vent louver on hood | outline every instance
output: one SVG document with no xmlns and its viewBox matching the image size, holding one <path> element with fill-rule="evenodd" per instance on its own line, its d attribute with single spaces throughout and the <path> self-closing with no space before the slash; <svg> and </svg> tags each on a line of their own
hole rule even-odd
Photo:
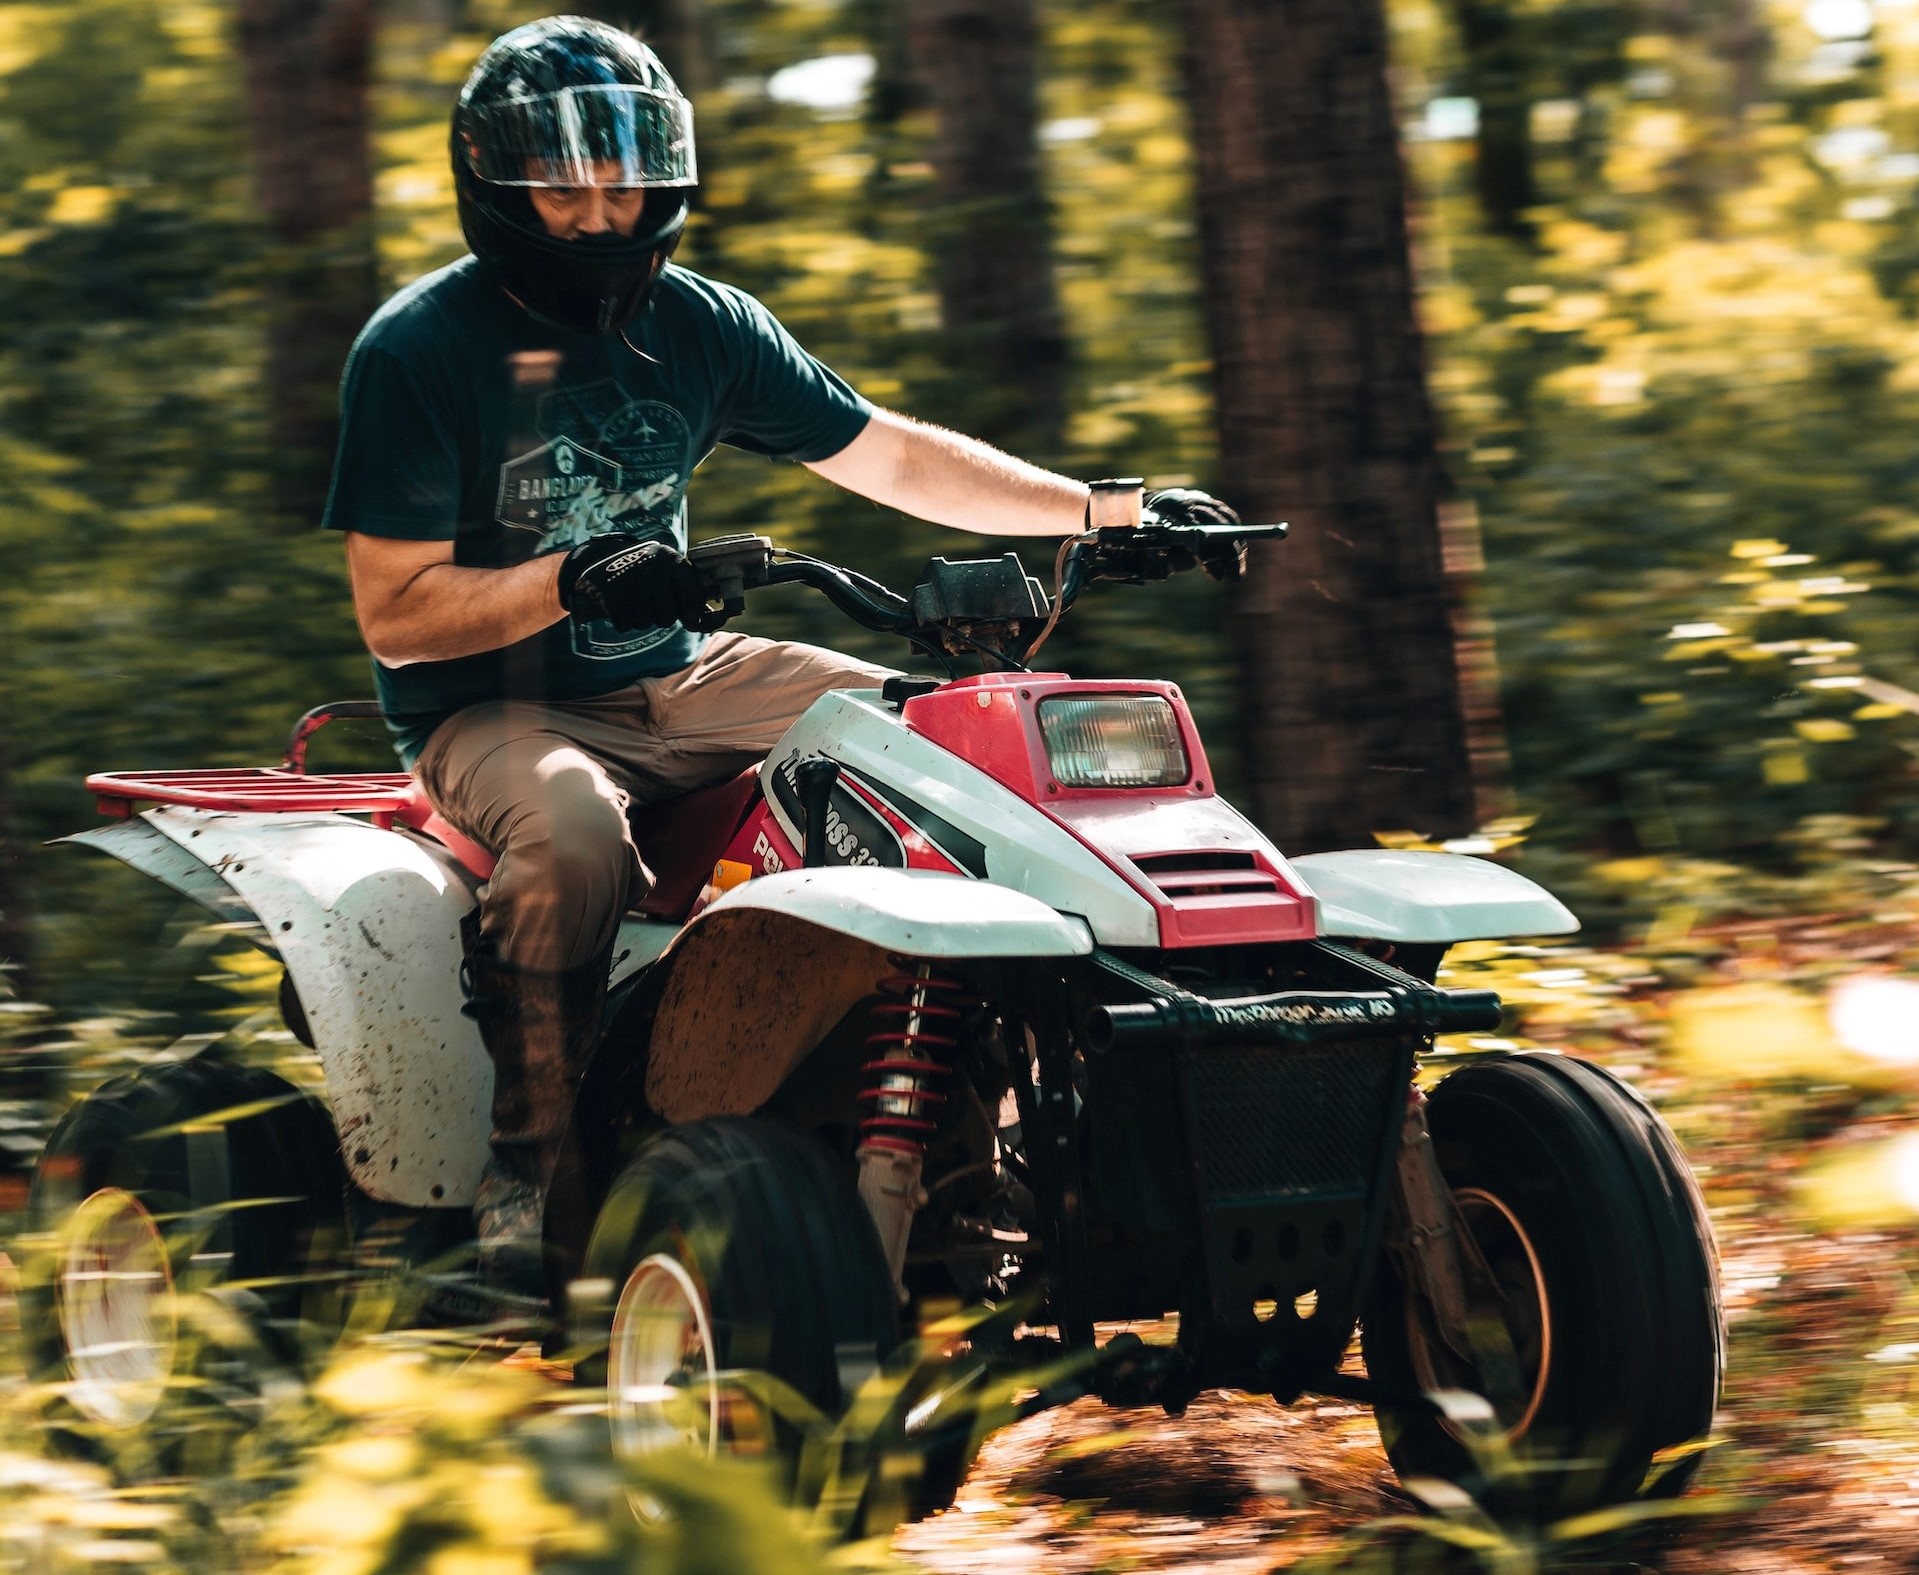
<svg viewBox="0 0 1919 1575">
<path fill-rule="evenodd" d="M 1161 894 L 1172 900 L 1204 896 L 1250 896 L 1279 893 L 1284 889 L 1275 874 L 1260 868 L 1253 854 L 1242 852 L 1217 851 L 1134 856 L 1131 862 Z"/>
</svg>

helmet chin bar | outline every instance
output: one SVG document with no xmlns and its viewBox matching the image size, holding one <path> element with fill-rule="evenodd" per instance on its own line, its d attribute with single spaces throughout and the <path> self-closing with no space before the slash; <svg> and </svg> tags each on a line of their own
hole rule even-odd
<svg viewBox="0 0 1919 1575">
<path fill-rule="evenodd" d="M 564 240 L 546 233 L 522 188 L 503 188 L 459 181 L 457 185 L 462 228 L 477 258 L 492 271 L 510 296 L 538 319 L 569 331 L 600 337 L 618 333 L 638 318 L 662 269 L 677 245 L 687 217 L 685 188 L 651 190 L 632 237 Z"/>
</svg>

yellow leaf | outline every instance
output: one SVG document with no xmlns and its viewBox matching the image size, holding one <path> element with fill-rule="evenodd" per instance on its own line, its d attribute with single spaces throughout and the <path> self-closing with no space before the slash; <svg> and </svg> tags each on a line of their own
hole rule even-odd
<svg viewBox="0 0 1919 1575">
<path fill-rule="evenodd" d="M 1749 539 L 1735 542 L 1731 549 L 1731 556 L 1744 560 L 1758 559 L 1776 556 L 1788 550 L 1786 544 L 1770 539 Z"/>
<path fill-rule="evenodd" d="M 103 186 L 74 186 L 61 189 L 47 215 L 49 221 L 55 225 L 78 226 L 97 224 L 110 216 L 117 203 L 117 195 L 111 188 Z"/>
<path fill-rule="evenodd" d="M 1661 908 L 1648 928 L 1645 945 L 1652 948 L 1678 943 L 1690 934 L 1699 916 L 1699 910 L 1692 905 L 1676 904 Z"/>
<path fill-rule="evenodd" d="M 1671 1042 L 1676 1056 L 1698 1075 L 1737 1081 L 1803 1075 L 1831 1076 L 1835 1061 L 1845 1057 L 1833 1035 L 1822 1003 L 1782 984 L 1755 980 L 1684 993 L 1672 1005 Z"/>
<path fill-rule="evenodd" d="M 347 1415 L 366 1415 L 387 1412 L 429 1409 L 440 1395 L 422 1361 L 391 1354 L 352 1356 L 336 1364 L 315 1386 L 316 1395 L 328 1406 Z"/>
<path fill-rule="evenodd" d="M 316 1545 L 339 1549 L 376 1546 L 386 1542 L 398 1529 L 403 1519 L 403 1506 L 391 1492 L 369 1491 L 365 1484 L 345 1477 L 311 1482 L 276 1519 L 272 1538 L 282 1546 L 297 1547 Z"/>
<path fill-rule="evenodd" d="M 506 1544 L 528 1545 L 566 1530 L 572 1518 L 570 1512 L 546 1498 L 528 1469 L 518 1462 L 488 1467 L 472 1485 L 471 1512 L 475 1531 L 495 1546 Z"/>
<path fill-rule="evenodd" d="M 1805 756 L 1801 751 L 1771 751 L 1763 758 L 1763 778 L 1770 785 L 1798 785 L 1810 780 L 1810 769 Z"/>
<path fill-rule="evenodd" d="M 1855 730 L 1848 722 L 1834 718 L 1807 718 L 1796 722 L 1795 729 L 1799 735 L 1813 742 L 1831 742 L 1847 740 L 1855 736 Z"/>
<path fill-rule="evenodd" d="M 1622 884 L 1642 884 L 1655 879 L 1665 871 L 1665 862 L 1655 856 L 1607 861 L 1597 865 L 1594 872 L 1603 879 Z"/>
<path fill-rule="evenodd" d="M 412 1439 L 403 1436 L 384 1435 L 348 1439 L 330 1447 L 323 1452 L 329 1468 L 364 1480 L 377 1481 L 398 1478 L 413 1470 L 418 1460 L 419 1449 Z"/>
<path fill-rule="evenodd" d="M 1854 1143 L 1826 1155 L 1808 1169 L 1799 1187 L 1806 1212 L 1831 1230 L 1864 1229 L 1908 1223 L 1919 1211 L 1919 1133 L 1908 1132 L 1882 1141 Z"/>
<path fill-rule="evenodd" d="M 474 1542 L 454 1545 L 436 1552 L 423 1567 L 425 1575 L 530 1575 L 534 1568 L 530 1555 L 523 1551 L 510 1552 Z"/>
<path fill-rule="evenodd" d="M 0 10 L 0 74 L 12 75 L 31 63 L 57 35 L 54 25 L 62 8 L 51 5 L 9 5 Z"/>
</svg>

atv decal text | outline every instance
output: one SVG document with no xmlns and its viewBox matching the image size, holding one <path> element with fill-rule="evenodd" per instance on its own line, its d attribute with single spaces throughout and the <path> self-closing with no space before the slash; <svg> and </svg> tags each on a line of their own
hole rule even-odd
<svg viewBox="0 0 1919 1575">
<path fill-rule="evenodd" d="M 848 784 L 850 779 L 844 774 L 830 794 L 824 830 L 827 862 L 862 867 L 905 868 L 908 861 L 902 839 Z M 798 834 L 797 840 L 804 846 L 807 827 L 806 810 L 798 790 L 797 773 L 800 757 L 797 752 L 788 755 L 773 774 L 772 787 L 778 805 Z"/>
<path fill-rule="evenodd" d="M 783 871 L 786 867 L 783 857 L 770 843 L 764 831 L 756 835 L 753 850 L 755 857 L 759 859 L 763 873 L 771 874 Z"/>
<path fill-rule="evenodd" d="M 1327 1026 L 1337 1024 L 1365 1024 L 1396 1019 L 1397 1007 L 1393 1001 L 1384 997 L 1342 1001 L 1314 1001 L 1235 1003 L 1217 1003 L 1215 1010 L 1220 1021 L 1235 1026 L 1277 1022 L 1289 1026 Z"/>
</svg>

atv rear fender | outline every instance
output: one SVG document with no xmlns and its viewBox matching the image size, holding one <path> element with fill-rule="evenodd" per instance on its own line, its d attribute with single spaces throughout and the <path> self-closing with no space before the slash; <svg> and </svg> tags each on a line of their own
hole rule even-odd
<svg viewBox="0 0 1919 1575">
<path fill-rule="evenodd" d="M 1320 934 L 1412 944 L 1449 944 L 1465 941 L 1565 934 L 1579 930 L 1579 920 L 1546 890 L 1517 872 L 1481 858 L 1441 852 L 1374 849 L 1330 852 L 1293 857 L 1289 862 L 1318 898 Z"/>
<path fill-rule="evenodd" d="M 673 1122 L 750 1112 L 764 1105 L 833 1026 L 886 975 L 901 971 L 892 958 L 940 960 L 1089 956 L 1094 946 L 1089 926 L 1019 892 L 985 881 L 926 871 L 834 867 L 787 872 L 754 879 L 725 893 L 685 928 L 665 956 L 648 1057 L 645 1099 L 654 1112 Z"/>
<path fill-rule="evenodd" d="M 460 1013 L 460 918 L 474 905 L 471 877 L 437 844 L 338 814 L 228 812 L 164 806 L 66 839 L 107 853 L 190 897 L 286 964 L 319 1056 L 346 1166 L 357 1184 L 375 1199 L 412 1207 L 456 1206 L 470 1200 L 486 1158 L 492 1071 L 475 1024 Z"/>
</svg>

